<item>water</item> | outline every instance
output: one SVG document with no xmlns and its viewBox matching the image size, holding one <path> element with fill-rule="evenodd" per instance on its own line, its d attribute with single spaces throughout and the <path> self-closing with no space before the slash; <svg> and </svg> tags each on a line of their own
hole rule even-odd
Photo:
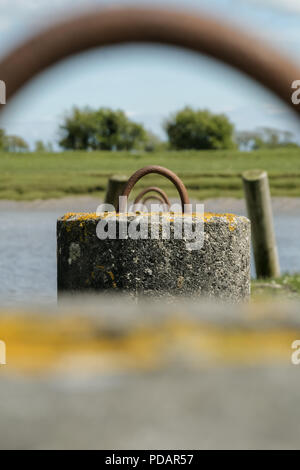
<svg viewBox="0 0 300 470">
<path fill-rule="evenodd" d="M 22 211 L 16 210 L 2 213 L 2 220 L 0 226 L 0 305 L 26 304 L 36 302 L 49 304 L 56 302 L 56 218 L 65 212 L 60 211 L 44 211 Z M 300 272 L 300 251 L 299 247 L 300 217 L 295 215 L 292 211 L 283 211 L 275 213 L 275 227 L 282 272 Z"/>
<path fill-rule="evenodd" d="M 276 238 L 278 247 L 280 263 L 282 273 L 286 272 L 291 273 L 300 272 L 300 245 L 299 241 L 300 229 L 300 216 L 293 214 L 276 214 L 274 219 Z"/>
<path fill-rule="evenodd" d="M 50 212 L 9 212 L 3 214 L 0 229 L 0 295 L 1 303 L 29 303 L 33 300 L 49 303 L 56 301 L 56 222 L 57 214 Z"/>
</svg>

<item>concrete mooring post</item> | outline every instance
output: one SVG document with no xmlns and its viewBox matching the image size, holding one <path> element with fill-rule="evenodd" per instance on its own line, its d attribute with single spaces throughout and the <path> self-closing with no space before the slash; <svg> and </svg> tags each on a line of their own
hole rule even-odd
<svg viewBox="0 0 300 470">
<path fill-rule="evenodd" d="M 168 212 L 160 213 L 106 213 L 100 214 L 70 213 L 59 219 L 57 223 L 58 289 L 59 293 L 84 292 L 124 292 L 136 297 L 151 296 L 155 298 L 184 296 L 216 298 L 235 302 L 248 299 L 250 292 L 250 223 L 247 218 L 228 214 Z M 182 237 L 178 237 L 178 227 L 183 227 L 188 217 L 193 230 L 200 226 L 202 231 L 197 239 L 191 241 L 183 230 Z M 110 224 L 113 239 L 104 234 Z"/>
<path fill-rule="evenodd" d="M 248 214 L 251 222 L 251 226 L 256 272 L 258 278 L 280 277 L 280 269 L 274 228 L 271 201 L 268 177 L 267 173 L 262 170 L 248 170 L 242 175 Z"/>
<path fill-rule="evenodd" d="M 147 296 L 161 297 L 188 296 L 200 296 L 235 301 L 247 299 L 250 293 L 250 224 L 247 218 L 226 214 L 204 214 L 204 243 L 202 249 L 190 250 L 186 239 L 175 239 L 175 219 L 183 223 L 184 215 L 170 216 L 170 239 L 163 239 L 164 225 L 163 217 L 158 217 L 156 222 L 147 223 L 146 216 L 131 214 L 125 219 L 111 212 L 98 217 L 96 214 L 75 213 L 66 215 L 58 220 L 57 227 L 58 259 L 58 292 L 99 291 L 126 292 L 136 297 Z M 144 239 L 99 239 L 97 235 L 97 225 L 102 221 L 110 221 L 116 222 L 116 233 L 124 232 L 124 222 L 126 233 L 134 233 L 135 224 L 146 227 L 143 234 Z M 159 235 L 157 239 L 151 238 L 151 231 Z M 193 222 L 195 226 L 198 214 L 193 214 Z"/>
</svg>

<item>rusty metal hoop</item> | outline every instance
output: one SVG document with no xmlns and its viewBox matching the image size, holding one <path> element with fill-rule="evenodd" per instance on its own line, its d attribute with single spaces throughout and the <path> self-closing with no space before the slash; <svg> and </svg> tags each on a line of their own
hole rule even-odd
<svg viewBox="0 0 300 470">
<path fill-rule="evenodd" d="M 188 213 L 191 212 L 190 207 L 189 208 L 190 203 L 186 187 L 185 186 L 182 181 L 175 173 L 168 169 L 160 166 L 154 165 L 149 165 L 138 170 L 130 177 L 123 191 L 122 196 L 128 198 L 131 191 L 136 183 L 143 177 L 148 174 L 155 173 L 164 176 L 170 180 L 175 186 L 178 191 L 181 200 L 182 212 Z M 121 212 L 124 210 L 122 208 Z"/>
<path fill-rule="evenodd" d="M 161 197 L 161 199 L 156 197 L 156 199 L 162 200 L 169 208 L 170 206 L 170 202 L 168 197 L 164 190 L 161 189 L 161 188 L 154 186 L 150 186 L 141 191 L 137 196 L 134 201 L 134 204 L 137 204 L 144 196 L 150 192 L 154 192 L 160 195 Z M 155 196 L 150 196 L 145 200 L 149 200 L 149 198 L 153 198 Z"/>
<path fill-rule="evenodd" d="M 151 195 L 147 197 L 142 200 L 142 203 L 143 205 L 150 200 L 154 200 L 158 201 L 161 205 L 166 205 L 166 203 L 163 199 L 158 196 L 152 195 Z"/>
<path fill-rule="evenodd" d="M 11 98 L 16 92 L 32 78 L 50 66 L 69 56 L 95 47 L 134 42 L 145 42 L 169 44 L 186 48 L 219 60 L 239 70 L 269 89 L 300 116 L 300 104 L 293 104 L 291 100 L 291 85 L 293 81 L 300 78 L 300 69 L 290 60 L 256 38 L 226 24 L 202 14 L 188 13 L 182 11 L 134 7 L 113 7 L 98 9 L 84 14 L 78 17 L 67 19 L 39 33 L 11 52 L 0 63 L 0 77 L 6 84 L 7 99 Z"/>
</svg>

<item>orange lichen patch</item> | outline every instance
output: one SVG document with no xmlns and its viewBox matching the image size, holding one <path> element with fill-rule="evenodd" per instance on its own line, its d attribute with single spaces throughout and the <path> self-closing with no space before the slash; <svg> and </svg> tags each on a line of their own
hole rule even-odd
<svg viewBox="0 0 300 470">
<path fill-rule="evenodd" d="M 104 266 L 99 265 L 95 267 L 98 268 L 102 270 L 111 278 L 112 282 L 112 284 L 113 288 L 117 288 L 117 285 L 115 281 L 115 277 L 112 271 L 110 271 L 106 270 Z M 93 272 L 92 275 L 93 277 Z"/>
<path fill-rule="evenodd" d="M 110 276 L 112 280 L 112 284 L 115 289 L 117 287 L 116 283 L 114 279 L 115 279 L 114 274 L 113 275 L 112 271 L 107 271 L 108 275 Z"/>
<path fill-rule="evenodd" d="M 66 213 L 63 217 L 63 221 L 70 221 L 70 219 L 75 218 L 76 221 L 81 221 L 100 218 L 100 216 L 95 213 L 80 213 L 68 212 L 70 213 Z"/>
<path fill-rule="evenodd" d="M 208 223 L 212 222 L 214 218 L 226 218 L 230 231 L 235 230 L 236 226 L 236 220 L 238 216 L 234 214 L 230 213 L 222 213 L 204 212 L 204 214 L 193 212 L 195 213 L 189 214 L 176 213 L 164 212 L 140 212 L 136 213 L 128 213 L 127 216 L 145 216 L 149 217 L 157 215 L 168 218 L 169 221 L 174 221 L 174 217 L 190 217 L 202 219 L 204 223 Z M 80 226 L 83 226 L 82 222 L 86 220 L 95 220 L 112 217 L 117 217 L 124 216 L 124 214 L 113 212 L 109 212 L 101 214 L 93 213 L 76 213 L 70 212 L 65 214 L 63 218 L 64 221 L 69 221 L 72 219 L 74 219 L 70 221 L 80 221 Z"/>
<path fill-rule="evenodd" d="M 231 231 L 235 230 L 236 226 L 236 220 L 237 216 L 235 214 L 227 213 L 217 213 L 205 212 L 204 215 L 204 222 L 208 222 L 213 218 L 219 217 L 226 218 L 229 226 L 229 230 Z"/>
</svg>

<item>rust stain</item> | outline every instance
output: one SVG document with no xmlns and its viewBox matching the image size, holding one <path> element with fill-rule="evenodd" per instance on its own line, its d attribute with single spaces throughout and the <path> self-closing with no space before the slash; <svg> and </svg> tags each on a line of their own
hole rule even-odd
<svg viewBox="0 0 300 470">
<path fill-rule="evenodd" d="M 104 266 L 100 265 L 96 266 L 96 268 L 98 268 L 105 272 L 111 279 L 112 280 L 112 284 L 113 288 L 117 288 L 117 285 L 115 281 L 115 277 L 112 271 L 110 271 L 106 270 Z M 92 272 L 92 278 L 93 276 L 94 272 L 93 274 Z"/>
</svg>

